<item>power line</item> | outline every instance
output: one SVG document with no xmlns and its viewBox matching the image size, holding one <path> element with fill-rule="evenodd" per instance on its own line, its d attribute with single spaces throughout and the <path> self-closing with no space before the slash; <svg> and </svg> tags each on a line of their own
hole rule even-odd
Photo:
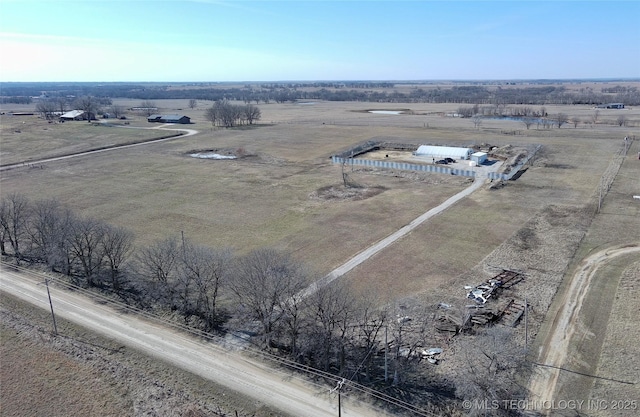
<svg viewBox="0 0 640 417">
<path fill-rule="evenodd" d="M 35 278 L 41 278 L 45 275 L 46 281 L 55 283 L 88 297 L 99 300 L 104 304 L 120 308 L 165 325 L 205 339 L 213 342 L 222 341 L 220 337 L 198 329 L 176 323 L 144 310 L 113 299 L 101 294 L 93 292 L 59 278 L 32 271 L 25 267 L 9 264 L 0 260 L 1 265 L 8 267 Z M 364 394 L 393 406 L 412 412 L 418 416 L 429 417 L 435 417 L 439 415 L 423 409 L 419 407 L 358 383 L 344 380 L 343 394 L 349 396 L 347 389 Z M 326 380 L 332 384 L 336 384 L 345 379 L 336 375 L 266 352 L 248 346 L 243 349 L 249 352 L 291 369 Z M 227 350 L 214 343 L 214 344 L 207 346 L 221 353 L 227 353 Z M 318 388 L 323 386 L 314 383 Z M 241 337 L 231 334 L 234 337 Z"/>
</svg>

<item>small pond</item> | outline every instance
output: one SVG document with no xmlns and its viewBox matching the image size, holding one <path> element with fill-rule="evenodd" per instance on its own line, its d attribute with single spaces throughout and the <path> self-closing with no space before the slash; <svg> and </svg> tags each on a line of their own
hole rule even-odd
<svg viewBox="0 0 640 417">
<path fill-rule="evenodd" d="M 375 114 L 385 114 L 390 115 L 388 114 L 398 115 L 403 113 L 403 111 L 399 110 L 398 111 L 392 110 L 370 110 L 367 112 Z"/>
<path fill-rule="evenodd" d="M 211 152 L 202 152 L 200 153 L 196 153 L 190 154 L 191 157 L 203 159 L 215 159 L 219 160 L 228 159 L 236 159 L 237 157 L 233 155 L 222 155 L 217 153 Z"/>
</svg>

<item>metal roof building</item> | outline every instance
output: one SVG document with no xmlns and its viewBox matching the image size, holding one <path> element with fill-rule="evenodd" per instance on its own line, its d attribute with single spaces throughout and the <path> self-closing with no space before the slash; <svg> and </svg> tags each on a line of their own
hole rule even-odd
<svg viewBox="0 0 640 417">
<path fill-rule="evenodd" d="M 420 145 L 415 153 L 416 156 L 425 157 L 438 158 L 436 159 L 446 158 L 461 159 L 468 160 L 473 152 L 472 148 L 469 148 L 441 146 L 425 145 Z"/>
<path fill-rule="evenodd" d="M 169 123 L 190 124 L 190 118 L 186 116 L 182 115 L 174 114 L 162 115 L 158 114 L 154 114 L 147 117 L 148 122 Z"/>
<path fill-rule="evenodd" d="M 476 152 L 471 155 L 471 160 L 477 164 L 478 165 L 482 165 L 487 159 L 488 154 L 485 152 Z"/>
<path fill-rule="evenodd" d="M 70 111 L 65 113 L 61 115 L 60 114 L 60 119 L 63 120 L 82 120 L 86 118 L 85 113 L 83 110 L 72 110 Z"/>
</svg>

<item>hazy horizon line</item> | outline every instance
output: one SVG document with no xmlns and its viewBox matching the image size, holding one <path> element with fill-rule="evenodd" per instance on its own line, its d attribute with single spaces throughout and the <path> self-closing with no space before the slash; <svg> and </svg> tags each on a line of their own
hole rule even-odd
<svg viewBox="0 0 640 417">
<path fill-rule="evenodd" d="M 107 84 L 136 83 L 159 84 L 222 84 L 255 83 L 321 83 L 360 82 L 406 83 L 456 82 L 485 82 L 542 81 L 640 81 L 640 77 L 613 77 L 589 77 L 567 78 L 498 78 L 492 79 L 486 78 L 470 79 L 460 78 L 461 79 L 449 78 L 415 79 L 292 79 L 270 80 L 238 80 L 216 81 L 212 80 L 190 81 L 180 81 L 176 80 L 170 81 L 136 81 L 132 80 L 110 81 L 69 81 L 55 80 L 33 81 L 0 81 L 0 84 L 30 84 L 45 83 L 54 84 L 58 83 L 89 84 Z"/>
</svg>

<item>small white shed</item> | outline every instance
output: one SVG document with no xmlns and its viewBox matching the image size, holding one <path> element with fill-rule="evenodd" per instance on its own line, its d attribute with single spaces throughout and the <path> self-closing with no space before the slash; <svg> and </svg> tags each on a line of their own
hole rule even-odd
<svg viewBox="0 0 640 417">
<path fill-rule="evenodd" d="M 476 152 L 471 155 L 471 161 L 475 162 L 478 166 L 484 163 L 487 159 L 487 153 L 485 152 Z"/>
<path fill-rule="evenodd" d="M 473 152 L 471 148 L 441 146 L 425 145 L 420 145 L 415 153 L 416 156 L 423 157 L 429 157 L 437 159 L 448 158 L 468 160 Z"/>
</svg>

